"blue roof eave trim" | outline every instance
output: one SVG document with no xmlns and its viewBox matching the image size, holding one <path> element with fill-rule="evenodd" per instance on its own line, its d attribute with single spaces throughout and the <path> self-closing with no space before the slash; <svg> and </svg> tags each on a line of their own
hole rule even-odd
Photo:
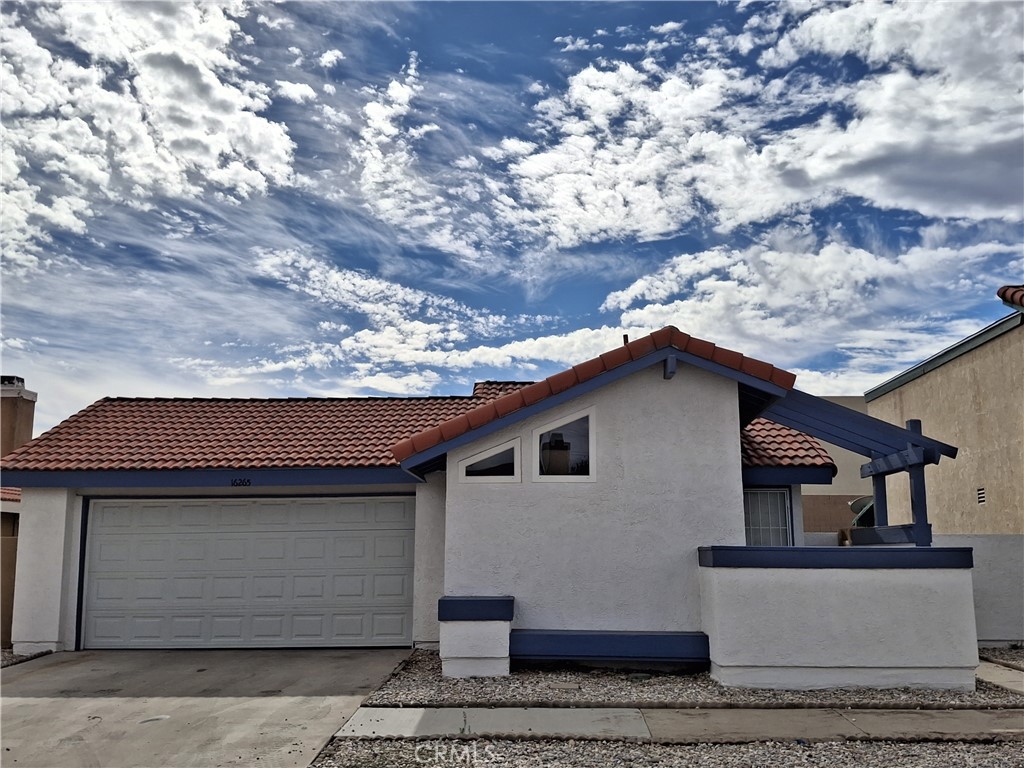
<svg viewBox="0 0 1024 768">
<path fill-rule="evenodd" d="M 25 488 L 233 488 L 250 492 L 261 487 L 282 486 L 324 486 L 406 484 L 422 482 L 399 467 L 346 468 L 226 469 L 176 470 L 121 470 L 65 471 L 9 470 L 3 472 L 4 484 Z"/>
<path fill-rule="evenodd" d="M 973 550 L 969 547 L 946 548 L 940 547 L 895 547 L 891 546 L 871 547 L 772 547 L 744 546 L 707 546 L 698 548 L 699 565 L 703 567 L 735 568 L 790 569 L 968 569 L 973 567 Z"/>
<path fill-rule="evenodd" d="M 667 347 L 604 372 L 585 382 L 577 384 L 557 394 L 551 395 L 536 403 L 526 406 L 475 429 L 411 456 L 401 463 L 402 468 L 410 472 L 458 447 L 471 443 L 506 427 L 524 420 L 659 363 L 672 356 L 678 361 L 728 378 L 777 398 L 786 397 L 787 390 L 775 384 L 672 347 Z"/>
<path fill-rule="evenodd" d="M 803 484 L 828 485 L 832 484 L 835 471 L 834 466 L 758 466 L 756 467 L 742 467 L 742 477 L 744 486 L 776 486 L 799 485 Z"/>
</svg>

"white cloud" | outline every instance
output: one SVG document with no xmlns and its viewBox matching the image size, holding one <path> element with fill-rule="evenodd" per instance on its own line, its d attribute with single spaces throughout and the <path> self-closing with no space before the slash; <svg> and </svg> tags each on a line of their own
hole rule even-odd
<svg viewBox="0 0 1024 768">
<path fill-rule="evenodd" d="M 331 49 L 321 55 L 318 60 L 319 65 L 327 69 L 331 68 L 340 61 L 346 58 L 342 51 L 335 49 Z"/>
<path fill-rule="evenodd" d="M 262 13 L 257 16 L 257 22 L 261 25 L 273 30 L 294 28 L 294 21 L 287 17 L 281 16 L 272 19 Z"/>
<path fill-rule="evenodd" d="M 579 37 L 574 37 L 572 35 L 555 37 L 553 41 L 563 46 L 560 51 L 564 52 L 583 51 L 599 50 L 603 49 L 603 44 L 599 43 L 590 43 L 587 38 Z"/>
<path fill-rule="evenodd" d="M 603 311 L 620 311 L 621 325 L 654 328 L 672 324 L 688 332 L 740 350 L 758 350 L 758 355 L 782 366 L 805 364 L 820 355 L 839 353 L 842 362 L 830 367 L 863 377 L 885 375 L 908 366 L 976 330 L 977 321 L 953 319 L 976 308 L 976 297 L 990 290 L 992 268 L 1012 259 L 1019 246 L 993 242 L 964 246 L 914 246 L 892 256 L 873 253 L 832 240 L 813 250 L 780 250 L 766 243 L 740 250 L 724 247 L 672 258 L 658 270 L 639 279 L 625 289 L 609 294 L 602 306 Z M 765 238 L 795 245 L 807 241 L 791 232 Z M 879 318 L 885 318 L 885 328 L 879 328 Z"/>
<path fill-rule="evenodd" d="M 23 7 L 2 17 L 3 173 L 6 261 L 22 268 L 32 268 L 55 231 L 84 232 L 98 205 L 110 202 L 143 208 L 155 197 L 194 198 L 211 189 L 237 199 L 265 193 L 270 186 L 291 184 L 293 144 L 285 128 L 258 115 L 270 102 L 266 87 L 247 78 L 231 47 L 238 43 L 241 31 L 231 15 L 241 8 L 233 3 L 175 4 L 171 14 L 148 4 L 111 2 L 99 4 L 74 3 Z M 61 44 L 75 46 L 83 53 L 77 60 L 63 54 Z"/>
<path fill-rule="evenodd" d="M 315 100 L 317 98 L 315 90 L 308 84 L 277 80 L 276 83 L 276 94 L 283 98 L 296 103 L 302 103 Z"/>
<path fill-rule="evenodd" d="M 650 27 L 650 31 L 656 34 L 666 35 L 675 33 L 681 31 L 685 25 L 681 22 L 674 22 L 670 21 L 662 24 Z"/>
<path fill-rule="evenodd" d="M 444 188 L 419 171 L 418 158 L 411 145 L 422 126 L 407 127 L 406 123 L 414 112 L 413 100 L 424 89 L 419 78 L 417 54 L 412 53 L 402 80 L 392 79 L 386 88 L 371 90 L 372 97 L 361 110 L 364 124 L 359 133 L 359 142 L 353 149 L 353 156 L 361 165 L 359 187 L 366 204 L 378 219 L 418 242 L 461 257 L 469 264 L 478 262 L 477 237 L 454 214 L 456 202 L 448 199 Z"/>
<path fill-rule="evenodd" d="M 1019 83 L 1024 80 L 1018 42 L 1024 7 L 1012 4 L 909 4 L 878 6 L 781 6 L 747 24 L 747 33 L 757 32 L 759 45 L 776 40 L 785 24 L 799 23 L 760 57 L 769 70 L 751 73 L 729 62 L 729 51 L 754 46 L 753 38 L 742 45 L 722 26 L 698 40 L 708 55 L 667 65 L 649 57 L 639 64 L 619 62 L 588 66 L 569 76 L 566 89 L 535 104 L 537 145 L 529 154 L 510 155 L 502 144 L 482 150 L 482 155 L 506 164 L 507 189 L 495 190 L 492 203 L 498 224 L 556 250 L 624 238 L 651 240 L 676 235 L 698 220 L 726 235 L 742 227 L 827 207 L 844 198 L 860 198 L 880 208 L 913 210 L 926 216 L 1017 221 L 1024 217 L 1020 180 L 1024 172 L 1024 131 L 1019 102 Z M 839 81 L 813 69 L 778 70 L 806 53 L 862 56 L 878 70 L 856 82 Z M 649 54 L 669 43 L 659 38 L 632 46 Z M 670 23 L 655 30 L 669 35 L 680 31 Z M 992 46 L 964 42 L 991 38 Z"/>
</svg>

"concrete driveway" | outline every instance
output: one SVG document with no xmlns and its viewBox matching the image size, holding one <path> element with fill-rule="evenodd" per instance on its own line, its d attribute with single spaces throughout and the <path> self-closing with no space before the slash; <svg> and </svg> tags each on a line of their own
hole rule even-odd
<svg viewBox="0 0 1024 768">
<path fill-rule="evenodd" d="M 260 650 L 90 651 L 53 654 L 4 669 L 0 675 L 1 763 L 5 766 L 60 768 L 140 768 L 238 766 L 307 767 L 331 736 L 350 718 L 366 695 L 373 691 L 410 652 L 406 650 L 316 650 Z"/>
</svg>

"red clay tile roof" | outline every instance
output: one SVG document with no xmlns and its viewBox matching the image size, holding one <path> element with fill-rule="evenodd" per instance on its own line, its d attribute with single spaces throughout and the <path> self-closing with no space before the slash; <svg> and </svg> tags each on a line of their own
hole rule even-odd
<svg viewBox="0 0 1024 768">
<path fill-rule="evenodd" d="M 494 421 L 522 408 L 536 403 L 629 362 L 639 359 L 656 351 L 671 347 L 790 390 L 795 382 L 795 375 L 764 362 L 685 334 L 671 325 L 649 335 L 628 343 L 544 380 L 505 395 L 436 426 L 412 435 L 394 445 L 392 451 L 400 461 Z"/>
<path fill-rule="evenodd" d="M 741 433 L 741 452 L 743 466 L 754 467 L 792 466 L 801 467 L 832 467 L 834 477 L 836 472 L 835 464 L 825 449 L 816 438 L 763 418 L 755 418 Z"/>
<path fill-rule="evenodd" d="M 208 399 L 108 398 L 98 401 L 2 459 L 3 469 L 49 471 L 305 468 L 391 467 L 398 464 L 390 448 L 397 440 L 465 413 L 488 398 L 533 386 L 531 382 L 481 382 L 474 387 L 475 396 L 412 398 L 286 399 Z M 744 431 L 741 444 L 744 466 L 825 466 L 833 463 L 815 439 L 760 418 Z M 21 494 L 19 489 L 3 488 L 5 501 L 9 492 Z"/>
<path fill-rule="evenodd" d="M 16 487 L 0 487 L 0 501 L 7 502 L 21 502 L 21 489 Z"/>
<path fill-rule="evenodd" d="M 475 382 L 473 390 L 473 397 L 484 398 L 492 400 L 519 389 L 521 389 L 534 383 L 535 382 L 511 381 L 484 381 L 482 382 Z"/>
<path fill-rule="evenodd" d="M 389 447 L 402 438 L 470 410 L 486 398 L 457 396 L 417 398 L 174 399 L 156 398 L 106 398 L 95 403 L 2 459 L 3 470 L 141 470 L 377 467 L 398 465 Z M 509 386 L 493 388 L 508 392 Z"/>
<path fill-rule="evenodd" d="M 1024 285 L 1016 286 L 1009 285 L 998 288 L 997 296 L 1005 303 L 1024 310 Z"/>
</svg>

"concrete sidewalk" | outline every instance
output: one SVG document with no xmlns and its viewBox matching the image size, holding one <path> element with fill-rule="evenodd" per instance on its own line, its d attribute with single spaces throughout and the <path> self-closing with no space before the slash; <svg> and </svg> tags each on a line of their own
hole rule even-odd
<svg viewBox="0 0 1024 768">
<path fill-rule="evenodd" d="M 372 708 L 362 708 L 337 732 L 336 737 L 443 737 L 450 736 L 636 739 L 667 743 L 739 743 L 769 740 L 831 741 L 852 738 L 891 739 L 1002 739 L 1024 740 L 1024 710 L 876 710 L 800 709 L 649 709 L 627 708 Z"/>
<path fill-rule="evenodd" d="M 1013 668 L 989 662 L 982 661 L 976 669 L 977 678 L 1019 694 L 1024 694 L 1024 672 Z"/>
</svg>

